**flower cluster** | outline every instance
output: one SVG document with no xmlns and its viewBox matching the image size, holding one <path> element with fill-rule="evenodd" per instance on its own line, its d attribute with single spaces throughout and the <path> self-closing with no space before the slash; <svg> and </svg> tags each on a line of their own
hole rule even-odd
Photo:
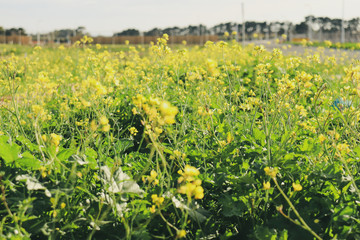
<svg viewBox="0 0 360 240">
<path fill-rule="evenodd" d="M 155 194 L 151 195 L 151 196 L 153 204 L 151 208 L 150 207 L 150 212 L 155 213 L 156 209 L 156 207 L 160 207 L 164 201 L 165 200 L 164 197 L 161 197 L 156 194 Z"/>
<path fill-rule="evenodd" d="M 178 112 L 178 108 L 172 105 L 167 101 L 156 98 L 151 97 L 148 99 L 143 96 L 139 94 L 135 97 L 133 97 L 133 104 L 137 107 L 132 110 L 134 114 L 143 114 L 145 118 L 145 122 L 142 123 L 145 125 L 145 133 L 152 136 L 157 137 L 163 132 L 162 126 L 176 123 L 175 118 Z"/>
<path fill-rule="evenodd" d="M 109 121 L 105 116 L 101 116 L 103 117 L 100 117 L 99 122 L 101 126 L 101 131 L 106 132 L 108 132 L 110 130 L 110 126 Z"/>
<path fill-rule="evenodd" d="M 154 186 L 158 184 L 159 184 L 159 179 L 157 179 L 158 174 L 157 173 L 156 171 L 152 170 L 151 169 L 150 175 L 146 176 L 146 175 L 142 177 L 143 182 L 145 183 L 147 180 L 150 184 L 151 182 Z"/>
<path fill-rule="evenodd" d="M 62 136 L 58 135 L 54 133 L 53 133 L 49 136 L 51 136 L 50 141 L 50 143 L 57 147 L 58 146 L 59 146 L 61 139 L 62 141 Z"/>
<path fill-rule="evenodd" d="M 184 169 L 185 170 L 179 170 L 178 173 L 182 176 L 178 178 L 178 183 L 181 184 L 177 191 L 182 194 L 186 194 L 189 200 L 194 196 L 195 199 L 202 199 L 204 196 L 204 190 L 201 185 L 201 183 L 202 183 L 200 179 L 198 179 L 198 175 L 200 174 L 199 170 L 194 167 L 187 165 L 186 165 Z"/>
<path fill-rule="evenodd" d="M 264 169 L 266 175 L 270 176 L 272 178 L 276 178 L 277 173 L 279 172 L 278 168 L 266 167 Z"/>
</svg>

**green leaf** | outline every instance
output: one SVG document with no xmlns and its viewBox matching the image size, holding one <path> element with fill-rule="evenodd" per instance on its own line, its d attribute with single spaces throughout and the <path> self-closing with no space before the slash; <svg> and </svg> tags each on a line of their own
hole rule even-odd
<svg viewBox="0 0 360 240">
<path fill-rule="evenodd" d="M 242 167 L 244 170 L 248 170 L 250 167 L 250 166 L 248 162 L 244 162 L 242 163 Z"/>
<path fill-rule="evenodd" d="M 24 152 L 22 155 L 22 157 L 17 159 L 16 161 L 16 165 L 17 165 L 21 168 L 25 169 L 26 170 L 36 170 L 40 168 L 41 166 L 41 161 L 33 156 L 32 154 L 28 152 Z"/>
<path fill-rule="evenodd" d="M 22 135 L 21 135 L 16 138 L 16 139 L 24 145 L 31 151 L 35 151 L 38 147 L 37 145 L 33 143 L 28 139 Z"/>
<path fill-rule="evenodd" d="M 255 233 L 256 239 L 263 240 L 278 240 L 276 239 L 283 240 L 287 240 L 288 238 L 288 233 L 286 229 L 283 230 L 280 234 L 280 236 L 278 236 L 278 231 L 275 229 L 271 229 L 267 227 L 262 226 L 258 226 L 257 228 L 256 226 Z"/>
<path fill-rule="evenodd" d="M 256 128 L 254 128 L 253 131 L 254 137 L 256 141 L 260 141 L 258 142 L 262 145 L 260 146 L 265 146 L 265 144 L 266 136 L 264 132 Z"/>
<path fill-rule="evenodd" d="M 96 151 L 94 149 L 90 148 L 86 148 L 85 152 L 86 160 L 88 163 L 91 169 L 95 169 L 97 166 L 97 159 L 98 155 Z"/>
<path fill-rule="evenodd" d="M 245 183 L 248 184 L 255 184 L 256 182 L 256 181 L 253 177 L 246 175 L 244 176 L 243 176 L 239 178 L 239 182 Z"/>
<path fill-rule="evenodd" d="M 340 209 L 339 208 L 335 210 L 335 213 L 333 219 L 336 222 L 340 220 L 346 221 L 347 220 L 353 216 L 354 216 L 354 211 L 356 210 L 348 206 L 345 207 Z"/>
<path fill-rule="evenodd" d="M 57 157 L 60 161 L 64 161 L 69 159 L 70 157 L 71 156 L 76 153 L 76 149 L 65 149 L 61 150 L 57 155 Z"/>
<path fill-rule="evenodd" d="M 358 157 L 360 157 L 360 146 L 358 146 L 354 148 L 353 151 L 355 152 Z"/>
<path fill-rule="evenodd" d="M 286 131 L 282 134 L 281 139 L 281 145 L 283 145 L 284 146 L 288 140 L 289 136 L 289 134 L 287 130 L 284 130 Z"/>
<path fill-rule="evenodd" d="M 125 152 L 128 149 L 134 146 L 134 144 L 132 140 L 128 139 L 122 139 L 118 140 L 115 144 L 115 148 L 117 152 L 121 153 Z"/>
<path fill-rule="evenodd" d="M 247 209 L 246 205 L 241 201 L 235 201 L 230 195 L 226 194 L 224 194 L 222 198 L 218 201 L 222 204 L 222 213 L 225 217 L 238 216 L 242 216 L 242 215 Z"/>
<path fill-rule="evenodd" d="M 20 146 L 14 143 L 8 143 L 9 138 L 10 137 L 4 135 L 0 136 L 0 156 L 5 162 L 5 164 L 8 164 L 13 162 L 19 158 L 18 156 L 19 156 L 21 148 Z"/>
<path fill-rule="evenodd" d="M 284 158 L 285 161 L 292 160 L 295 156 L 295 154 L 293 153 L 289 153 L 285 155 Z"/>
<path fill-rule="evenodd" d="M 310 141 L 310 139 L 305 139 L 302 145 L 299 146 L 300 151 L 305 152 L 311 151 L 313 148 L 313 143 L 314 142 Z"/>
</svg>

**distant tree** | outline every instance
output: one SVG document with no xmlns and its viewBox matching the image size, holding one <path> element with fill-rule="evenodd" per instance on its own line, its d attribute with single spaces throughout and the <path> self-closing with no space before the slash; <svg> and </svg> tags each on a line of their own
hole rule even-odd
<svg viewBox="0 0 360 240">
<path fill-rule="evenodd" d="M 308 24 L 305 22 L 301 22 L 300 24 L 296 24 L 295 27 L 295 32 L 299 34 L 303 34 L 307 33 L 308 29 Z"/>
<path fill-rule="evenodd" d="M 162 34 L 162 30 L 158 28 L 153 28 L 155 29 L 151 29 L 151 30 L 144 33 L 145 36 L 161 36 Z"/>
<path fill-rule="evenodd" d="M 169 35 L 169 36 L 172 35 L 179 35 L 180 29 L 179 27 L 173 27 L 169 28 L 164 28 L 166 29 L 162 30 L 163 34 L 165 33 Z"/>
<path fill-rule="evenodd" d="M 0 33 L 1 35 L 4 34 L 5 30 L 3 27 L 0 27 Z"/>
<path fill-rule="evenodd" d="M 331 19 L 332 28 L 332 32 L 335 32 L 340 30 L 341 28 L 341 24 L 342 20 L 340 19 Z"/>
<path fill-rule="evenodd" d="M 198 26 L 189 25 L 187 28 L 188 30 L 188 34 L 191 35 L 197 35 L 199 33 Z"/>
<path fill-rule="evenodd" d="M 258 25 L 260 28 L 261 33 L 266 33 L 268 30 L 268 26 L 266 22 L 260 22 L 262 23 L 258 23 Z"/>
<path fill-rule="evenodd" d="M 19 28 L 18 27 L 17 32 L 19 36 L 20 34 L 24 36 L 27 35 L 24 29 L 23 28 Z"/>
<path fill-rule="evenodd" d="M 5 30 L 5 34 L 6 36 L 17 35 L 27 35 L 24 29 L 22 28 L 9 28 L 11 29 L 7 29 Z M 3 30 L 4 32 L 4 29 Z"/>
<path fill-rule="evenodd" d="M 355 19 L 350 19 L 352 20 L 348 21 L 349 26 L 349 30 L 351 30 L 351 32 L 358 32 L 360 29 L 360 18 L 353 18 Z"/>
<path fill-rule="evenodd" d="M 10 29 L 6 29 L 5 32 L 6 36 L 18 35 L 17 34 L 17 29 L 16 28 L 12 28 Z"/>
<path fill-rule="evenodd" d="M 247 34 L 251 34 L 255 32 L 256 32 L 257 28 L 257 22 L 251 21 L 247 22 L 245 24 L 245 30 Z"/>
<path fill-rule="evenodd" d="M 82 36 L 87 35 L 85 32 L 86 28 L 83 26 L 79 26 L 75 31 L 76 36 Z"/>
<path fill-rule="evenodd" d="M 234 28 L 238 25 L 236 23 L 230 22 L 226 22 L 228 23 L 223 23 L 216 25 L 215 26 L 211 28 L 212 32 L 217 35 L 224 35 L 225 32 L 231 33 L 232 31 L 237 30 Z"/>
<path fill-rule="evenodd" d="M 115 35 L 113 36 L 139 36 L 140 34 L 140 32 L 138 30 L 134 29 L 128 29 L 121 32 L 113 34 Z"/>
</svg>

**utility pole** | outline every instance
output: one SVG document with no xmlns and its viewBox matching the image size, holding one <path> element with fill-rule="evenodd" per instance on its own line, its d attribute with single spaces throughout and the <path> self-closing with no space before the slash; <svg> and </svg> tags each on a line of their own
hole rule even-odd
<svg viewBox="0 0 360 240">
<path fill-rule="evenodd" d="M 202 28 L 201 30 L 202 25 L 200 23 L 199 28 L 199 33 L 198 31 L 199 35 L 199 43 L 201 46 L 203 42 L 202 41 Z"/>
<path fill-rule="evenodd" d="M 311 15 L 308 21 L 308 36 L 310 41 L 312 41 L 312 17 Z"/>
<path fill-rule="evenodd" d="M 239 43 L 239 25 L 240 24 L 236 23 L 235 27 L 236 35 L 236 39 L 235 37 L 237 43 L 238 41 Z"/>
<path fill-rule="evenodd" d="M 270 37 L 270 26 L 267 25 L 265 29 L 266 31 L 266 35 L 265 33 L 266 36 L 266 40 L 269 41 Z"/>
<path fill-rule="evenodd" d="M 243 1 L 241 5 L 242 7 L 242 45 L 245 46 L 245 36 L 246 38 L 245 33 L 245 15 L 244 11 L 245 12 L 244 8 L 244 4 Z"/>
<path fill-rule="evenodd" d="M 341 29 L 341 43 L 344 43 L 345 41 L 345 36 L 344 21 L 344 12 L 345 4 L 345 0 L 342 0 L 342 14 Z"/>
</svg>

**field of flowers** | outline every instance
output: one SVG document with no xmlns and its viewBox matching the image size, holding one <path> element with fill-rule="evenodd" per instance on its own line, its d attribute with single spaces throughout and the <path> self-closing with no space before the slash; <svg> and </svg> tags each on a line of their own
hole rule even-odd
<svg viewBox="0 0 360 240">
<path fill-rule="evenodd" d="M 360 50 L 360 43 L 350 43 L 352 42 L 340 43 L 341 42 L 334 43 L 330 41 L 326 40 L 322 42 L 317 41 L 311 42 L 313 41 L 308 41 L 305 39 L 300 42 L 288 42 L 295 45 L 311 46 L 316 47 L 324 47 L 336 49 L 341 49 L 356 50 Z"/>
<path fill-rule="evenodd" d="M 1 46 L 0 62 L 0 239 L 280 239 L 360 239 L 360 162 L 360 107 L 360 61 L 345 56 L 340 59 L 323 54 L 323 47 L 314 53 L 297 56 L 284 56 L 279 49 L 267 50 L 262 46 L 249 45 L 244 47 L 235 42 L 208 42 L 203 46 L 167 45 L 167 35 L 150 46 L 108 46 L 92 45 L 90 38 L 85 37 L 71 47 L 15 47 Z"/>
</svg>

